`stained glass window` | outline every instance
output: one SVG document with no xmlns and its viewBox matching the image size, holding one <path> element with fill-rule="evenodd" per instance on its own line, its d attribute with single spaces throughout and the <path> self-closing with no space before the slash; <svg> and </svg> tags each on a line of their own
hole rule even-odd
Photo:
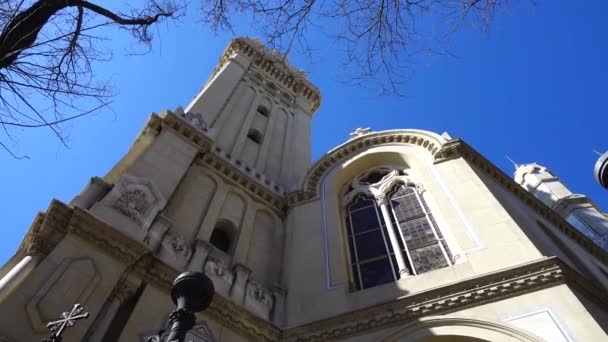
<svg viewBox="0 0 608 342">
<path fill-rule="evenodd" d="M 363 289 L 394 281 L 396 277 L 396 270 L 394 258 L 387 235 L 386 226 L 374 199 L 360 195 L 347 207 L 347 234 L 353 278 L 352 288 L 357 289 Z"/>
<path fill-rule="evenodd" d="M 406 269 L 401 272 L 415 275 L 451 265 L 452 257 L 447 244 L 428 206 L 415 187 L 402 185 L 395 186 L 388 196 L 387 211 L 389 217 L 384 217 L 377 201 L 370 196 L 358 195 L 346 208 L 346 225 L 352 275 L 352 289 L 359 290 L 395 281 L 399 276 L 398 263 L 392 246 L 399 247 Z M 397 240 L 395 244 L 391 243 L 386 220 L 390 220 Z"/>
<path fill-rule="evenodd" d="M 418 274 L 439 268 L 449 266 L 451 257 L 446 243 L 425 201 L 413 186 L 399 185 L 389 194 L 389 201 L 391 209 L 391 213 L 394 217 L 395 227 L 399 232 L 400 237 L 405 247 L 405 255 L 407 258 L 413 274 Z"/>
</svg>

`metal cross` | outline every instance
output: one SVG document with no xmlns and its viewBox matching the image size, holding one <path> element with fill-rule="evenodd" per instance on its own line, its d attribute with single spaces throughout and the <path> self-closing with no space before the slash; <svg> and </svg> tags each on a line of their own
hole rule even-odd
<svg viewBox="0 0 608 342">
<path fill-rule="evenodd" d="M 63 312 L 60 319 L 52 321 L 47 324 L 47 328 L 53 333 L 48 341 L 49 342 L 58 342 L 62 340 L 61 335 L 63 331 L 66 327 L 70 327 L 75 325 L 76 320 L 84 319 L 88 317 L 89 313 L 87 312 L 82 313 L 85 309 L 79 304 L 75 304 L 70 312 Z"/>
</svg>

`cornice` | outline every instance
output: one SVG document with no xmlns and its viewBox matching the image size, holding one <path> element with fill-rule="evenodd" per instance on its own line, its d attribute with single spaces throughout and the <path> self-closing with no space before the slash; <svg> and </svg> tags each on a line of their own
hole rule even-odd
<svg viewBox="0 0 608 342">
<path fill-rule="evenodd" d="M 86 210 L 77 207 L 72 208 L 61 202 L 53 200 L 46 212 L 37 216 L 21 245 L 19 250 L 28 251 L 35 247 L 42 240 L 52 236 L 52 240 L 47 241 L 48 251 L 52 250 L 67 234 L 71 234 L 119 261 L 127 267 L 132 273 L 146 282 L 159 288 L 168 294 L 178 271 L 160 260 L 149 251 L 146 246 L 132 239 L 99 219 Z M 204 312 L 225 326 L 253 339 L 263 341 L 277 341 L 280 330 L 271 323 L 255 316 L 236 304 L 216 294 L 210 308 Z"/>
<path fill-rule="evenodd" d="M 304 179 L 304 184 L 302 190 L 290 193 L 287 198 L 287 203 L 289 207 L 314 199 L 319 197 L 319 184 L 325 172 L 345 158 L 356 154 L 366 148 L 386 144 L 401 144 L 417 146 L 428 153 L 433 157 L 446 143 L 445 139 L 435 133 L 419 130 L 391 130 L 386 131 L 364 134 L 341 145 L 330 151 L 317 161 L 308 171 Z"/>
<path fill-rule="evenodd" d="M 230 161 L 225 159 L 227 156 L 223 158 L 212 152 L 200 154 L 196 162 L 208 167 L 213 170 L 223 179 L 229 183 L 235 184 L 253 196 L 253 197 L 266 204 L 276 212 L 279 216 L 283 217 L 285 213 L 285 209 L 284 200 L 280 193 L 282 189 L 267 180 L 260 174 L 251 169 L 247 170 L 246 166 L 236 166 Z M 269 183 L 265 185 L 258 183 L 265 181 Z M 253 179 L 255 179 L 260 180 L 258 182 Z"/>
<path fill-rule="evenodd" d="M 468 307 L 494 302 L 518 295 L 565 283 L 571 283 L 585 288 L 587 294 L 593 296 L 594 299 L 606 304 L 605 293 L 581 278 L 579 274 L 572 270 L 554 256 L 530 263 L 492 273 L 406 296 L 396 300 L 341 315 L 285 330 L 282 335 L 282 341 L 321 341 L 346 338 L 399 324 L 403 324 L 423 317 L 444 314 L 464 309 Z"/>
<path fill-rule="evenodd" d="M 247 56 L 258 69 L 264 72 L 266 76 L 289 90 L 297 95 L 303 96 L 312 102 L 312 112 L 316 111 L 320 105 L 321 101 L 320 90 L 307 80 L 305 73 L 296 69 L 288 64 L 285 57 L 275 50 L 270 49 L 266 47 L 258 40 L 245 37 L 240 37 L 232 40 L 222 55 L 219 62 L 211 76 L 212 77 L 229 61 L 237 51 Z"/>
<path fill-rule="evenodd" d="M 446 141 L 439 136 L 430 132 L 414 130 L 395 130 L 366 134 L 361 136 L 333 149 L 313 165 L 306 176 L 302 190 L 290 193 L 287 197 L 288 208 L 319 198 L 319 183 L 326 171 L 345 158 L 354 155 L 367 147 L 396 143 L 420 146 L 430 154 L 436 164 L 461 157 L 465 158 L 470 163 L 491 177 L 540 215 L 556 226 L 563 232 L 608 266 L 608 253 L 599 247 L 594 242 L 572 226 L 560 215 L 518 184 L 492 163 L 469 145 L 460 139 L 453 139 Z"/>
<path fill-rule="evenodd" d="M 608 307 L 605 291 L 597 288 L 589 281 L 555 257 L 551 257 L 461 281 L 425 291 L 411 294 L 396 300 L 281 331 L 277 326 L 258 317 L 220 295 L 216 295 L 210 307 L 205 314 L 227 327 L 254 340 L 267 341 L 308 341 L 344 338 L 416 319 L 420 317 L 446 313 L 472 306 L 501 300 L 513 296 L 565 283 L 580 289 L 594 301 Z M 137 276 L 147 283 L 169 293 L 173 280 L 179 272 L 151 254 L 146 247 L 106 224 L 87 211 L 79 208 L 72 208 L 58 201 L 54 200 L 45 214 L 38 214 L 20 248 L 26 251 L 40 239 L 51 238 L 49 243 L 56 244 L 67 234 L 72 234 L 125 264 Z"/>
<path fill-rule="evenodd" d="M 208 135 L 209 132 L 207 127 L 194 128 L 194 127 L 178 116 L 178 111 L 174 112 L 166 109 L 160 114 L 161 123 L 162 127 L 171 129 L 184 139 L 197 147 L 200 152 L 204 152 L 209 150 L 213 142 L 213 141 Z M 154 112 L 151 117 L 157 116 Z M 149 120 L 152 122 L 156 120 Z"/>
<path fill-rule="evenodd" d="M 453 148 L 453 155 L 465 158 L 470 164 L 475 165 L 477 169 L 485 173 L 494 179 L 506 189 L 512 193 L 537 213 L 556 226 L 560 230 L 590 253 L 606 265 L 608 265 L 608 253 L 598 246 L 590 239 L 571 225 L 561 216 L 557 212 L 546 205 L 532 194 L 522 187 L 487 159 L 469 145 L 460 139 L 457 144 Z"/>
</svg>

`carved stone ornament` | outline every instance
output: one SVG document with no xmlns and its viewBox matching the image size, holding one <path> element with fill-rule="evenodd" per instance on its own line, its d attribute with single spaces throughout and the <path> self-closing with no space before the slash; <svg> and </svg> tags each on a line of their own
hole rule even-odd
<svg viewBox="0 0 608 342">
<path fill-rule="evenodd" d="M 358 128 L 353 132 L 352 132 L 348 135 L 350 136 L 349 139 L 350 140 L 357 138 L 364 135 L 372 133 L 372 132 L 371 128 L 367 127 L 368 128 Z"/>
<path fill-rule="evenodd" d="M 113 188 L 103 200 L 104 203 L 145 228 L 149 227 L 157 214 L 164 206 L 166 202 L 165 198 L 151 180 L 141 177 L 137 177 L 125 174 L 120 179 Z"/>
<path fill-rule="evenodd" d="M 189 247 L 187 246 L 184 238 L 180 235 L 172 233 L 167 233 L 164 241 L 166 246 L 170 247 L 172 251 L 176 254 L 183 256 L 188 256 L 191 252 Z"/>
<path fill-rule="evenodd" d="M 264 287 L 260 284 L 253 281 L 249 281 L 247 288 L 247 296 L 262 304 L 264 306 L 270 309 L 273 303 L 273 298 L 269 290 Z"/>
<path fill-rule="evenodd" d="M 347 189 L 344 194 L 344 203 L 350 203 L 357 195 L 362 194 L 375 197 L 379 204 L 386 202 L 386 194 L 392 189 L 395 184 L 400 183 L 410 185 L 415 185 L 418 192 L 422 192 L 424 188 L 420 185 L 413 182 L 408 175 L 406 170 L 388 166 L 381 166 L 365 171 L 355 178 Z"/>
<path fill-rule="evenodd" d="M 207 260 L 204 268 L 205 272 L 209 277 L 220 279 L 225 281 L 231 283 L 234 277 L 232 273 L 228 270 L 225 265 L 221 260 L 212 257 Z"/>
<path fill-rule="evenodd" d="M 120 211 L 125 215 L 135 220 L 146 212 L 151 203 L 146 195 L 142 190 L 138 189 L 134 189 L 125 192 L 121 194 L 117 201 L 114 203 L 114 207 Z"/>
<path fill-rule="evenodd" d="M 184 112 L 184 111 L 181 107 L 177 107 L 174 113 L 178 115 L 182 119 L 192 126 L 202 131 L 208 131 L 208 125 L 201 114 L 199 113 Z"/>
</svg>

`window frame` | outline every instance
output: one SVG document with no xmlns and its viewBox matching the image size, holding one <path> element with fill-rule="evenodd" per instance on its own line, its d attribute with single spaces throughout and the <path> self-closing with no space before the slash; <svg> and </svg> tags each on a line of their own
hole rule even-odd
<svg viewBox="0 0 608 342">
<path fill-rule="evenodd" d="M 351 183 L 346 184 L 341 196 L 342 210 L 342 221 L 346 229 L 344 230 L 345 240 L 346 260 L 348 265 L 347 272 L 351 291 L 363 290 L 389 283 L 387 282 L 364 287 L 363 275 L 361 271 L 361 265 L 365 263 L 388 258 L 392 273 L 393 282 L 404 278 L 434 271 L 454 265 L 453 250 L 438 224 L 424 196 L 424 188 L 410 179 L 406 171 L 390 166 L 382 166 L 367 170 L 354 179 Z M 374 210 L 381 232 L 386 253 L 382 257 L 372 258 L 361 261 L 359 257 L 355 228 L 353 224 L 352 213 L 357 211 L 350 209 L 362 197 L 373 201 Z M 412 255 L 412 250 L 405 239 L 402 229 L 402 223 L 420 219 L 424 218 L 433 235 L 433 241 L 427 246 L 438 246 L 444 261 L 444 266 L 433 266 L 425 271 L 417 270 Z M 401 198 L 405 196 L 414 196 L 422 213 L 400 223 L 392 200 Z M 371 184 L 365 181 L 371 174 L 379 171 L 384 173 L 376 183 Z M 395 193 L 402 187 L 411 189 L 413 193 L 395 197 Z M 396 241 L 389 240 L 391 235 L 388 231 L 392 227 Z M 387 209 L 385 214 L 381 209 L 383 205 Z M 397 246 L 400 250 L 399 254 L 394 250 Z M 404 264 L 405 270 L 398 269 Z M 416 249 L 428 247 L 425 245 Z M 395 267 L 399 262 L 403 260 L 401 264 Z"/>
</svg>

